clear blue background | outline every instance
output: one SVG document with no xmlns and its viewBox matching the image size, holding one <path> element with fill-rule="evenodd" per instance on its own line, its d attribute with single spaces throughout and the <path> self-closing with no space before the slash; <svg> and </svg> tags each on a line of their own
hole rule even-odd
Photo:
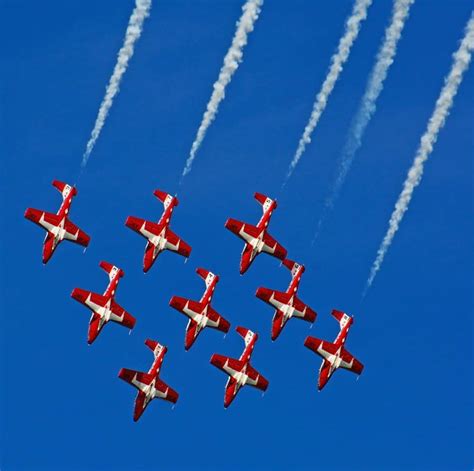
<svg viewBox="0 0 474 471">
<path fill-rule="evenodd" d="M 472 470 L 472 271 L 473 194 L 472 189 L 474 70 L 469 69 L 404 221 L 379 275 L 362 304 L 361 293 L 389 217 L 472 10 L 472 1 L 418 1 L 413 7 L 375 114 L 335 210 L 327 219 L 315 247 L 310 244 L 352 116 L 356 110 L 391 11 L 390 1 L 375 1 L 311 143 L 284 193 L 279 188 L 352 7 L 352 1 L 267 1 L 217 117 L 178 196 L 181 202 L 174 215 L 172 228 L 194 247 L 188 264 L 174 254 L 164 252 L 148 275 L 140 271 L 145 241 L 123 225 L 128 214 L 158 220 L 163 206 L 151 195 L 155 187 L 176 193 L 180 174 L 241 12 L 241 1 L 156 1 L 115 102 L 73 202 L 71 219 L 93 237 L 85 256 L 81 248 L 64 242 L 46 267 L 40 263 L 43 232 L 22 217 L 27 206 L 56 212 L 61 197 L 49 183 L 54 179 L 76 182 L 81 159 L 133 7 L 133 1 L 1 1 L 1 7 L 1 285 L 1 470 L 186 470 L 190 469 L 413 470 Z M 271 231 L 306 268 L 299 295 L 320 314 L 312 330 L 303 322 L 291 320 L 276 343 L 270 342 L 271 309 L 253 296 L 258 285 L 285 290 L 290 274 L 273 258 L 261 255 L 243 278 L 237 272 L 242 243 L 222 226 L 229 215 L 252 223 L 260 218 L 260 208 L 251 196 L 257 190 L 278 197 L 279 206 L 272 219 Z M 238 357 L 244 344 L 233 329 L 224 340 L 219 332 L 206 330 L 187 354 L 183 347 L 186 318 L 167 306 L 173 294 L 199 299 L 204 285 L 193 271 L 200 265 L 221 275 L 213 306 L 235 325 L 245 325 L 261 333 L 252 362 L 271 382 L 266 395 L 246 387 L 227 411 L 223 407 L 224 375 L 208 363 L 212 352 Z M 132 335 L 118 325 L 108 325 L 92 347 L 85 344 L 89 312 L 68 296 L 75 286 L 102 292 L 108 279 L 97 265 L 103 258 L 123 268 L 126 274 L 119 287 L 116 300 L 138 318 Z M 320 359 L 302 345 L 309 333 L 332 341 L 339 329 L 329 314 L 334 307 L 357 316 L 347 346 L 366 366 L 358 383 L 350 373 L 338 371 L 322 394 L 315 390 Z M 176 408 L 155 400 L 137 424 L 131 420 L 135 390 L 117 378 L 119 367 L 147 370 L 153 357 L 142 341 L 149 336 L 169 346 L 161 377 L 181 394 Z"/>
</svg>

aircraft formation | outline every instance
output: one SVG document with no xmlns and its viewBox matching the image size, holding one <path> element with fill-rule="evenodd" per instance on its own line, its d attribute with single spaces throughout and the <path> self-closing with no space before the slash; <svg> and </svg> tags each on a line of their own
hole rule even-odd
<svg viewBox="0 0 474 471">
<path fill-rule="evenodd" d="M 287 250 L 267 231 L 273 211 L 277 208 L 277 201 L 259 193 L 255 193 L 254 197 L 262 207 L 262 216 L 256 226 L 229 217 L 224 226 L 245 242 L 241 256 L 240 272 L 243 276 L 260 253 L 266 253 L 278 259 L 291 273 L 291 281 L 286 291 L 278 291 L 262 287 L 258 288 L 255 295 L 275 309 L 271 327 L 271 337 L 273 341 L 277 340 L 287 322 L 292 318 L 298 318 L 313 324 L 318 314 L 297 296 L 300 282 L 305 270 L 305 266 L 287 258 Z M 115 301 L 119 281 L 125 275 L 123 270 L 106 261 L 101 261 L 99 265 L 108 274 L 109 282 L 103 295 L 76 287 L 70 296 L 93 312 L 89 322 L 87 344 L 93 344 L 109 320 L 133 330 L 136 319 Z M 191 246 L 170 230 L 170 226 L 173 210 L 179 203 L 177 198 L 159 189 L 153 193 L 163 204 L 165 210 L 157 223 L 131 216 L 125 221 L 125 225 L 147 239 L 143 262 L 143 272 L 148 272 L 162 251 L 167 250 L 180 254 L 187 259 L 191 253 Z M 52 184 L 62 193 L 63 202 L 56 214 L 30 208 L 25 211 L 25 217 L 47 231 L 43 246 L 43 264 L 47 263 L 60 243 L 65 239 L 87 248 L 91 237 L 70 221 L 69 216 L 73 196 L 77 196 L 77 188 L 56 180 Z M 212 300 L 220 276 L 202 268 L 197 268 L 196 273 L 205 281 L 205 290 L 199 301 L 173 295 L 169 302 L 171 307 L 188 317 L 188 322 L 185 332 L 184 348 L 189 351 L 201 332 L 207 327 L 227 333 L 231 324 L 211 306 Z M 238 359 L 214 353 L 209 362 L 228 375 L 224 396 L 224 408 L 230 406 L 241 388 L 247 384 L 265 392 L 270 382 L 251 365 L 250 360 L 259 335 L 244 326 L 237 326 L 236 331 L 244 339 L 245 347 Z M 331 314 L 339 323 L 340 331 L 333 343 L 309 336 L 304 340 L 304 345 L 322 358 L 317 387 L 322 390 L 336 369 L 344 368 L 360 376 L 364 367 L 345 347 L 348 332 L 354 321 L 353 317 L 344 312 L 334 309 Z M 118 376 L 138 390 L 134 408 L 133 420 L 137 421 L 151 401 L 156 398 L 176 403 L 180 395 L 160 378 L 161 367 L 168 347 L 148 338 L 144 343 L 153 351 L 154 360 L 147 373 L 124 368 L 119 371 Z"/>
</svg>

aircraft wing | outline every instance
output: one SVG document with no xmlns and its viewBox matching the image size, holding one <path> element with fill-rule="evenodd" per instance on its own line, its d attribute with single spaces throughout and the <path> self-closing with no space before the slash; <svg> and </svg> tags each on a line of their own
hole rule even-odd
<svg viewBox="0 0 474 471">
<path fill-rule="evenodd" d="M 65 239 L 83 246 L 87 247 L 90 241 L 90 237 L 83 231 L 70 221 L 71 220 L 65 219 L 64 230 L 65 230 L 64 239 Z"/>
<path fill-rule="evenodd" d="M 153 222 L 132 216 L 129 216 L 126 221 L 125 225 L 139 234 L 148 239 L 152 238 L 154 236 L 158 236 L 162 231 L 162 226 Z"/>
<path fill-rule="evenodd" d="M 216 311 L 210 306 L 208 306 L 207 313 L 208 320 L 207 325 L 209 327 L 214 328 L 222 332 L 227 333 L 230 327 L 230 323 Z"/>
<path fill-rule="evenodd" d="M 225 227 L 243 240 L 248 244 L 256 238 L 258 238 L 260 233 L 257 227 L 234 219 L 230 218 L 225 222 Z"/>
<path fill-rule="evenodd" d="M 163 381 L 159 378 L 156 378 L 155 382 L 154 391 L 154 398 L 158 398 L 166 400 L 173 403 L 177 402 L 179 395 L 177 392 L 170 387 Z"/>
<path fill-rule="evenodd" d="M 101 307 L 105 307 L 107 303 L 107 299 L 103 296 L 99 294 L 87 290 L 79 289 L 81 288 L 76 288 L 72 291 L 71 296 L 73 298 L 95 312 Z"/>
<path fill-rule="evenodd" d="M 300 318 L 309 322 L 314 322 L 316 318 L 317 314 L 316 312 L 312 310 L 309 306 L 302 302 L 299 298 L 295 296 L 293 300 L 294 316 Z"/>
<path fill-rule="evenodd" d="M 266 231 L 263 237 L 263 241 L 264 245 L 263 246 L 262 251 L 270 254 L 281 260 L 285 259 L 287 254 L 287 250 L 280 244 Z"/>
<path fill-rule="evenodd" d="M 127 382 L 139 390 L 145 389 L 143 387 L 150 385 L 154 378 L 154 375 L 125 368 L 122 368 L 119 372 L 119 377 L 123 380 Z"/>
<path fill-rule="evenodd" d="M 172 251 L 176 252 L 181 255 L 185 257 L 189 257 L 192 249 L 190 245 L 180 238 L 167 227 L 165 234 L 166 243 L 165 248 Z"/>
<path fill-rule="evenodd" d="M 111 319 L 109 319 L 113 321 L 131 329 L 134 327 L 136 320 L 132 315 L 122 308 L 119 304 L 112 300 L 110 308 L 112 312 Z"/>
<path fill-rule="evenodd" d="M 341 360 L 340 367 L 348 370 L 353 372 L 357 374 L 361 374 L 363 370 L 364 367 L 362 363 L 360 362 L 351 354 L 345 349 L 343 349 L 341 353 Z"/>
<path fill-rule="evenodd" d="M 173 296 L 169 302 L 170 306 L 186 315 L 191 319 L 195 319 L 198 316 L 202 314 L 205 308 L 205 305 L 199 302 L 178 296 Z"/>
<path fill-rule="evenodd" d="M 41 227 L 49 231 L 55 227 L 59 227 L 61 219 L 55 214 L 32 208 L 28 208 L 24 213 L 25 218 L 35 223 Z"/>
<path fill-rule="evenodd" d="M 336 354 L 338 349 L 338 347 L 334 344 L 314 337 L 308 336 L 304 343 L 305 346 L 322 357 L 323 359 L 327 359 Z"/>
<path fill-rule="evenodd" d="M 244 362 L 233 358 L 228 357 L 218 354 L 213 354 L 210 361 L 213 365 L 228 374 L 231 370 L 237 372 L 241 372 L 244 367 Z"/>
<path fill-rule="evenodd" d="M 284 292 L 277 291 L 266 288 L 261 287 L 256 290 L 256 296 L 260 299 L 271 305 L 277 309 L 279 309 L 284 305 L 288 304 L 290 299 L 290 295 Z"/>
<path fill-rule="evenodd" d="M 256 370 L 249 364 L 246 369 L 247 379 L 245 384 L 255 387 L 265 392 L 268 387 L 269 381 L 264 377 Z"/>
</svg>

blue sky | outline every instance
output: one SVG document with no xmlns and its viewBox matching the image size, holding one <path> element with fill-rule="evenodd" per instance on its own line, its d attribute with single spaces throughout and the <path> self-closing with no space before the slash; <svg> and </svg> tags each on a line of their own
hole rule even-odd
<svg viewBox="0 0 474 471">
<path fill-rule="evenodd" d="M 93 237 L 85 255 L 80 248 L 64 242 L 47 266 L 40 264 L 43 232 L 22 217 L 27 206 L 56 212 L 61 197 L 49 183 L 54 179 L 75 183 L 81 159 L 133 7 L 133 1 L 32 2 L 2 0 L 1 116 L 1 248 L 2 362 L 0 467 L 4 470 L 172 470 L 211 469 L 392 470 L 459 470 L 472 468 L 472 260 L 473 206 L 472 182 L 474 79 L 472 67 L 468 70 L 419 187 L 383 267 L 363 303 L 360 296 L 392 209 L 472 9 L 472 1 L 416 1 L 375 114 L 342 192 L 314 247 L 309 244 L 336 170 L 336 164 L 390 14 L 391 1 L 375 2 L 305 155 L 283 193 L 280 186 L 352 6 L 352 2 L 267 1 L 217 117 L 178 196 L 181 203 L 174 213 L 173 229 L 194 247 L 187 265 L 180 256 L 165 252 L 146 276 L 141 271 L 144 241 L 123 225 L 128 214 L 158 220 L 163 206 L 151 195 L 155 187 L 176 193 L 180 174 L 240 14 L 241 1 L 156 1 L 109 117 L 78 188 L 70 218 Z M 272 257 L 261 255 L 243 278 L 237 272 L 242 243 L 222 227 L 229 216 L 251 222 L 260 218 L 260 208 L 251 196 L 257 190 L 279 198 L 270 231 L 289 249 L 289 256 L 307 266 L 299 295 L 320 314 L 313 328 L 294 319 L 274 344 L 270 339 L 271 309 L 253 295 L 258 286 L 285 290 L 290 274 Z M 252 363 L 271 381 L 266 395 L 247 387 L 227 411 L 223 407 L 225 376 L 209 364 L 211 353 L 239 356 L 243 343 L 236 333 L 204 332 L 189 353 L 183 349 L 185 318 L 167 305 L 173 294 L 199 299 L 204 285 L 193 271 L 200 265 L 222 276 L 212 305 L 235 326 L 244 325 L 260 333 Z M 97 265 L 102 258 L 125 269 L 116 300 L 138 318 L 132 334 L 117 325 L 107 326 L 93 347 L 85 344 L 89 312 L 68 296 L 75 286 L 102 292 L 108 279 Z M 339 328 L 329 314 L 334 307 L 357 316 L 346 347 L 366 365 L 359 382 L 349 372 L 337 372 L 322 394 L 315 391 L 319 358 L 302 345 L 308 333 L 332 341 Z M 155 400 L 137 424 L 131 420 L 135 390 L 116 378 L 120 367 L 147 370 L 153 357 L 143 343 L 148 336 L 169 346 L 161 377 L 181 394 L 176 408 Z"/>
</svg>

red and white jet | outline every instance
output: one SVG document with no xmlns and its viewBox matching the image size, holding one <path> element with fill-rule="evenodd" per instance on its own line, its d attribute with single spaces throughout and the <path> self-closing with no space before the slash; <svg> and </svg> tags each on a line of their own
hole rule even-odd
<svg viewBox="0 0 474 471">
<path fill-rule="evenodd" d="M 52 256 L 56 248 L 62 240 L 68 240 L 83 246 L 87 247 L 91 238 L 68 219 L 68 215 L 73 197 L 78 194 L 76 188 L 59 181 L 55 180 L 51 183 L 62 193 L 63 201 L 57 213 L 55 214 L 32 208 L 27 208 L 24 215 L 28 219 L 45 229 L 47 233 L 43 246 L 43 263 L 46 264 Z"/>
<path fill-rule="evenodd" d="M 276 340 L 288 320 L 293 317 L 299 318 L 311 323 L 315 321 L 317 313 L 301 301 L 297 296 L 298 287 L 302 276 L 305 270 L 304 266 L 288 259 L 284 259 L 283 264 L 291 271 L 292 279 L 285 293 L 261 287 L 257 289 L 256 296 L 267 303 L 276 308 L 272 323 L 272 327 L 271 336 L 272 340 Z"/>
<path fill-rule="evenodd" d="M 314 337 L 308 336 L 304 343 L 305 346 L 322 357 L 323 361 L 319 371 L 318 386 L 318 390 L 322 390 L 334 372 L 338 368 L 343 368 L 360 375 L 364 367 L 353 355 L 346 350 L 344 346 L 350 327 L 353 322 L 353 317 L 341 311 L 333 310 L 331 315 L 340 322 L 340 331 L 337 337 L 333 343 L 328 342 Z"/>
<path fill-rule="evenodd" d="M 189 317 L 189 321 L 186 329 L 185 340 L 185 349 L 188 350 L 192 346 L 198 335 L 205 327 L 210 327 L 221 331 L 227 333 L 231 324 L 211 307 L 211 303 L 216 284 L 219 280 L 219 276 L 202 268 L 197 268 L 196 273 L 205 281 L 206 287 L 205 291 L 199 302 L 176 296 L 172 297 L 169 303 L 172 307 Z"/>
<path fill-rule="evenodd" d="M 119 372 L 118 376 L 122 379 L 138 389 L 138 394 L 135 401 L 133 420 L 137 421 L 143 413 L 146 408 L 151 401 L 156 398 L 163 399 L 173 403 L 177 402 L 179 394 L 162 381 L 159 377 L 161 366 L 165 355 L 167 351 L 166 347 L 151 339 L 146 339 L 145 344 L 154 352 L 154 361 L 151 367 L 147 373 L 137 371 L 123 368 Z"/>
<path fill-rule="evenodd" d="M 213 354 L 210 361 L 214 365 L 230 376 L 225 387 L 224 404 L 225 409 L 231 404 L 241 387 L 245 385 L 253 386 L 265 392 L 269 383 L 262 375 L 251 366 L 250 360 L 253 349 L 258 338 L 258 334 L 253 332 L 246 328 L 239 326 L 235 330 L 244 338 L 245 344 L 245 348 L 239 359 L 230 358 L 219 354 Z"/>
<path fill-rule="evenodd" d="M 145 273 L 149 270 L 160 253 L 164 250 L 168 250 L 173 251 L 187 258 L 191 252 L 191 247 L 170 230 L 169 226 L 173 210 L 179 203 L 178 198 L 159 190 L 155 190 L 153 194 L 164 204 L 164 211 L 158 223 L 156 223 L 131 216 L 127 218 L 125 225 L 147 239 L 147 243 L 144 256 L 143 269 Z"/>
<path fill-rule="evenodd" d="M 115 294 L 120 278 L 124 276 L 124 271 L 117 267 L 102 260 L 99 265 L 102 269 L 108 273 L 110 281 L 103 295 L 78 288 L 74 289 L 71 294 L 72 298 L 88 307 L 93 313 L 89 322 L 88 339 L 88 344 L 92 344 L 99 334 L 105 324 L 110 321 L 116 322 L 132 330 L 136 321 L 134 317 L 122 308 L 119 304 L 115 302 Z"/>
<path fill-rule="evenodd" d="M 267 231 L 272 213 L 277 206 L 277 202 L 260 193 L 255 193 L 254 197 L 262 206 L 263 214 L 256 227 L 255 226 L 230 218 L 225 222 L 225 227 L 246 242 L 241 256 L 240 269 L 240 273 L 244 274 L 250 266 L 257 255 L 262 252 L 272 255 L 281 260 L 285 259 L 288 251 L 274 239 Z"/>
</svg>

